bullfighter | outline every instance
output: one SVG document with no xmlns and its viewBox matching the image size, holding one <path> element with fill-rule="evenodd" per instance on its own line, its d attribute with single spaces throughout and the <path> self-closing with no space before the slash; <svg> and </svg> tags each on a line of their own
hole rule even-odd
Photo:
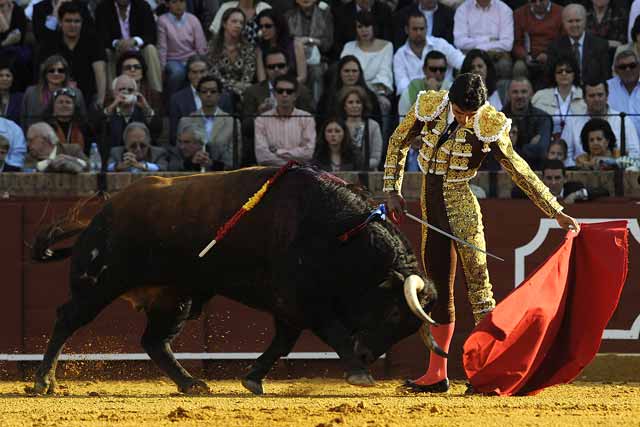
<svg viewBox="0 0 640 427">
<path fill-rule="evenodd" d="M 466 73 L 458 76 L 449 91 L 421 91 L 414 105 L 390 138 L 384 173 L 384 191 L 388 193 L 387 204 L 392 220 L 399 222 L 406 205 L 401 193 L 405 160 L 409 147 L 419 148 L 419 165 L 423 173 L 421 204 L 423 220 L 483 250 L 485 243 L 480 206 L 469 185 L 487 154 L 491 151 L 511 178 L 546 215 L 557 220 L 562 228 L 579 232 L 579 226 L 575 219 L 563 213 L 563 208 L 527 164 L 514 150 L 509 138 L 510 120 L 487 103 L 487 90 L 482 78 L 474 74 Z M 455 324 L 455 310 L 453 292 L 457 258 L 461 260 L 467 285 L 468 296 L 476 324 L 495 307 L 485 253 L 455 242 L 442 234 L 430 231 L 423 225 L 422 232 L 422 261 L 427 276 L 435 282 L 439 300 L 432 313 L 432 317 L 439 325 L 430 327 L 433 335 L 446 353 L 452 338 Z M 416 380 L 405 383 L 413 392 L 447 392 L 449 388 L 446 359 L 432 352 L 427 373 Z"/>
</svg>

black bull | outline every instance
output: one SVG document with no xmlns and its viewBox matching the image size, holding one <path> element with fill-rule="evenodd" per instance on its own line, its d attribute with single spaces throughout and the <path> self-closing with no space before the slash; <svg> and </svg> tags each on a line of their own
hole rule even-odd
<svg viewBox="0 0 640 427">
<path fill-rule="evenodd" d="M 277 359 L 289 353 L 303 329 L 309 329 L 334 349 L 346 367 L 347 382 L 356 385 L 374 384 L 367 367 L 395 343 L 417 331 L 437 297 L 431 281 L 424 281 L 409 243 L 396 227 L 386 222 L 373 222 L 345 243 L 336 237 L 361 223 L 372 209 L 364 197 L 326 174 L 307 168 L 294 168 L 282 176 L 253 210 L 249 211 L 203 259 L 197 254 L 213 238 L 214 234 L 276 170 L 272 168 L 253 168 L 238 171 L 173 178 L 148 177 L 139 180 L 107 201 L 88 224 L 69 216 L 37 234 L 32 257 L 41 262 L 72 256 L 70 274 L 71 299 L 57 309 L 57 318 L 42 364 L 36 373 L 35 390 L 38 394 L 54 392 L 56 363 L 65 342 L 76 330 L 91 321 L 116 298 L 122 297 L 147 314 L 147 325 L 140 343 L 153 361 L 186 393 L 208 392 L 207 384 L 190 376 L 176 360 L 169 345 L 188 319 L 197 318 L 205 302 L 218 294 L 273 315 L 276 335 L 266 351 L 256 360 L 242 384 L 254 393 L 262 393 L 262 380 Z M 72 248 L 55 249 L 53 244 L 81 232 Z"/>
</svg>

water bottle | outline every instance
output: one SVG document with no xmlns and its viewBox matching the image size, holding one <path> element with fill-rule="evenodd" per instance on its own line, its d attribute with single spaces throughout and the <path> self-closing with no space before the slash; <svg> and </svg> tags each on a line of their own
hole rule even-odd
<svg viewBox="0 0 640 427">
<path fill-rule="evenodd" d="M 90 168 L 92 173 L 98 173 L 101 171 L 102 167 L 101 157 L 96 143 L 92 143 L 91 146 L 89 158 L 90 164 Z"/>
</svg>

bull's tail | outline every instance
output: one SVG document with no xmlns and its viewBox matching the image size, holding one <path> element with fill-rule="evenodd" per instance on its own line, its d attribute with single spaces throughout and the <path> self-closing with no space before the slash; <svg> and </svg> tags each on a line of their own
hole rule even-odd
<svg viewBox="0 0 640 427">
<path fill-rule="evenodd" d="M 96 197 L 95 195 L 80 201 L 63 216 L 37 232 L 32 247 L 31 256 L 34 261 L 43 262 L 49 262 L 64 259 L 71 255 L 73 247 L 69 246 L 57 248 L 52 248 L 55 244 L 75 236 L 79 234 L 87 228 L 92 219 L 82 218 L 81 213 L 83 206 Z"/>
</svg>

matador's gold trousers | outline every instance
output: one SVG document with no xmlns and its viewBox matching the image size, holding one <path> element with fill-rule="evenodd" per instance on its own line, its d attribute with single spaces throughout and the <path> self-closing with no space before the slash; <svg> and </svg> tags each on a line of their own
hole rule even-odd
<svg viewBox="0 0 640 427">
<path fill-rule="evenodd" d="M 438 301 L 432 313 L 434 320 L 439 323 L 450 323 L 455 321 L 454 288 L 457 258 L 461 260 L 466 281 L 469 302 L 472 308 L 476 324 L 495 307 L 495 303 L 487 267 L 486 255 L 469 247 L 453 241 L 448 237 L 422 226 L 422 257 L 426 274 L 434 281 L 438 294 Z M 486 248 L 480 207 L 467 182 L 446 183 L 441 175 L 425 174 L 423 178 L 423 191 L 421 201 L 423 218 L 431 224 L 448 232 L 484 250 Z"/>
</svg>

